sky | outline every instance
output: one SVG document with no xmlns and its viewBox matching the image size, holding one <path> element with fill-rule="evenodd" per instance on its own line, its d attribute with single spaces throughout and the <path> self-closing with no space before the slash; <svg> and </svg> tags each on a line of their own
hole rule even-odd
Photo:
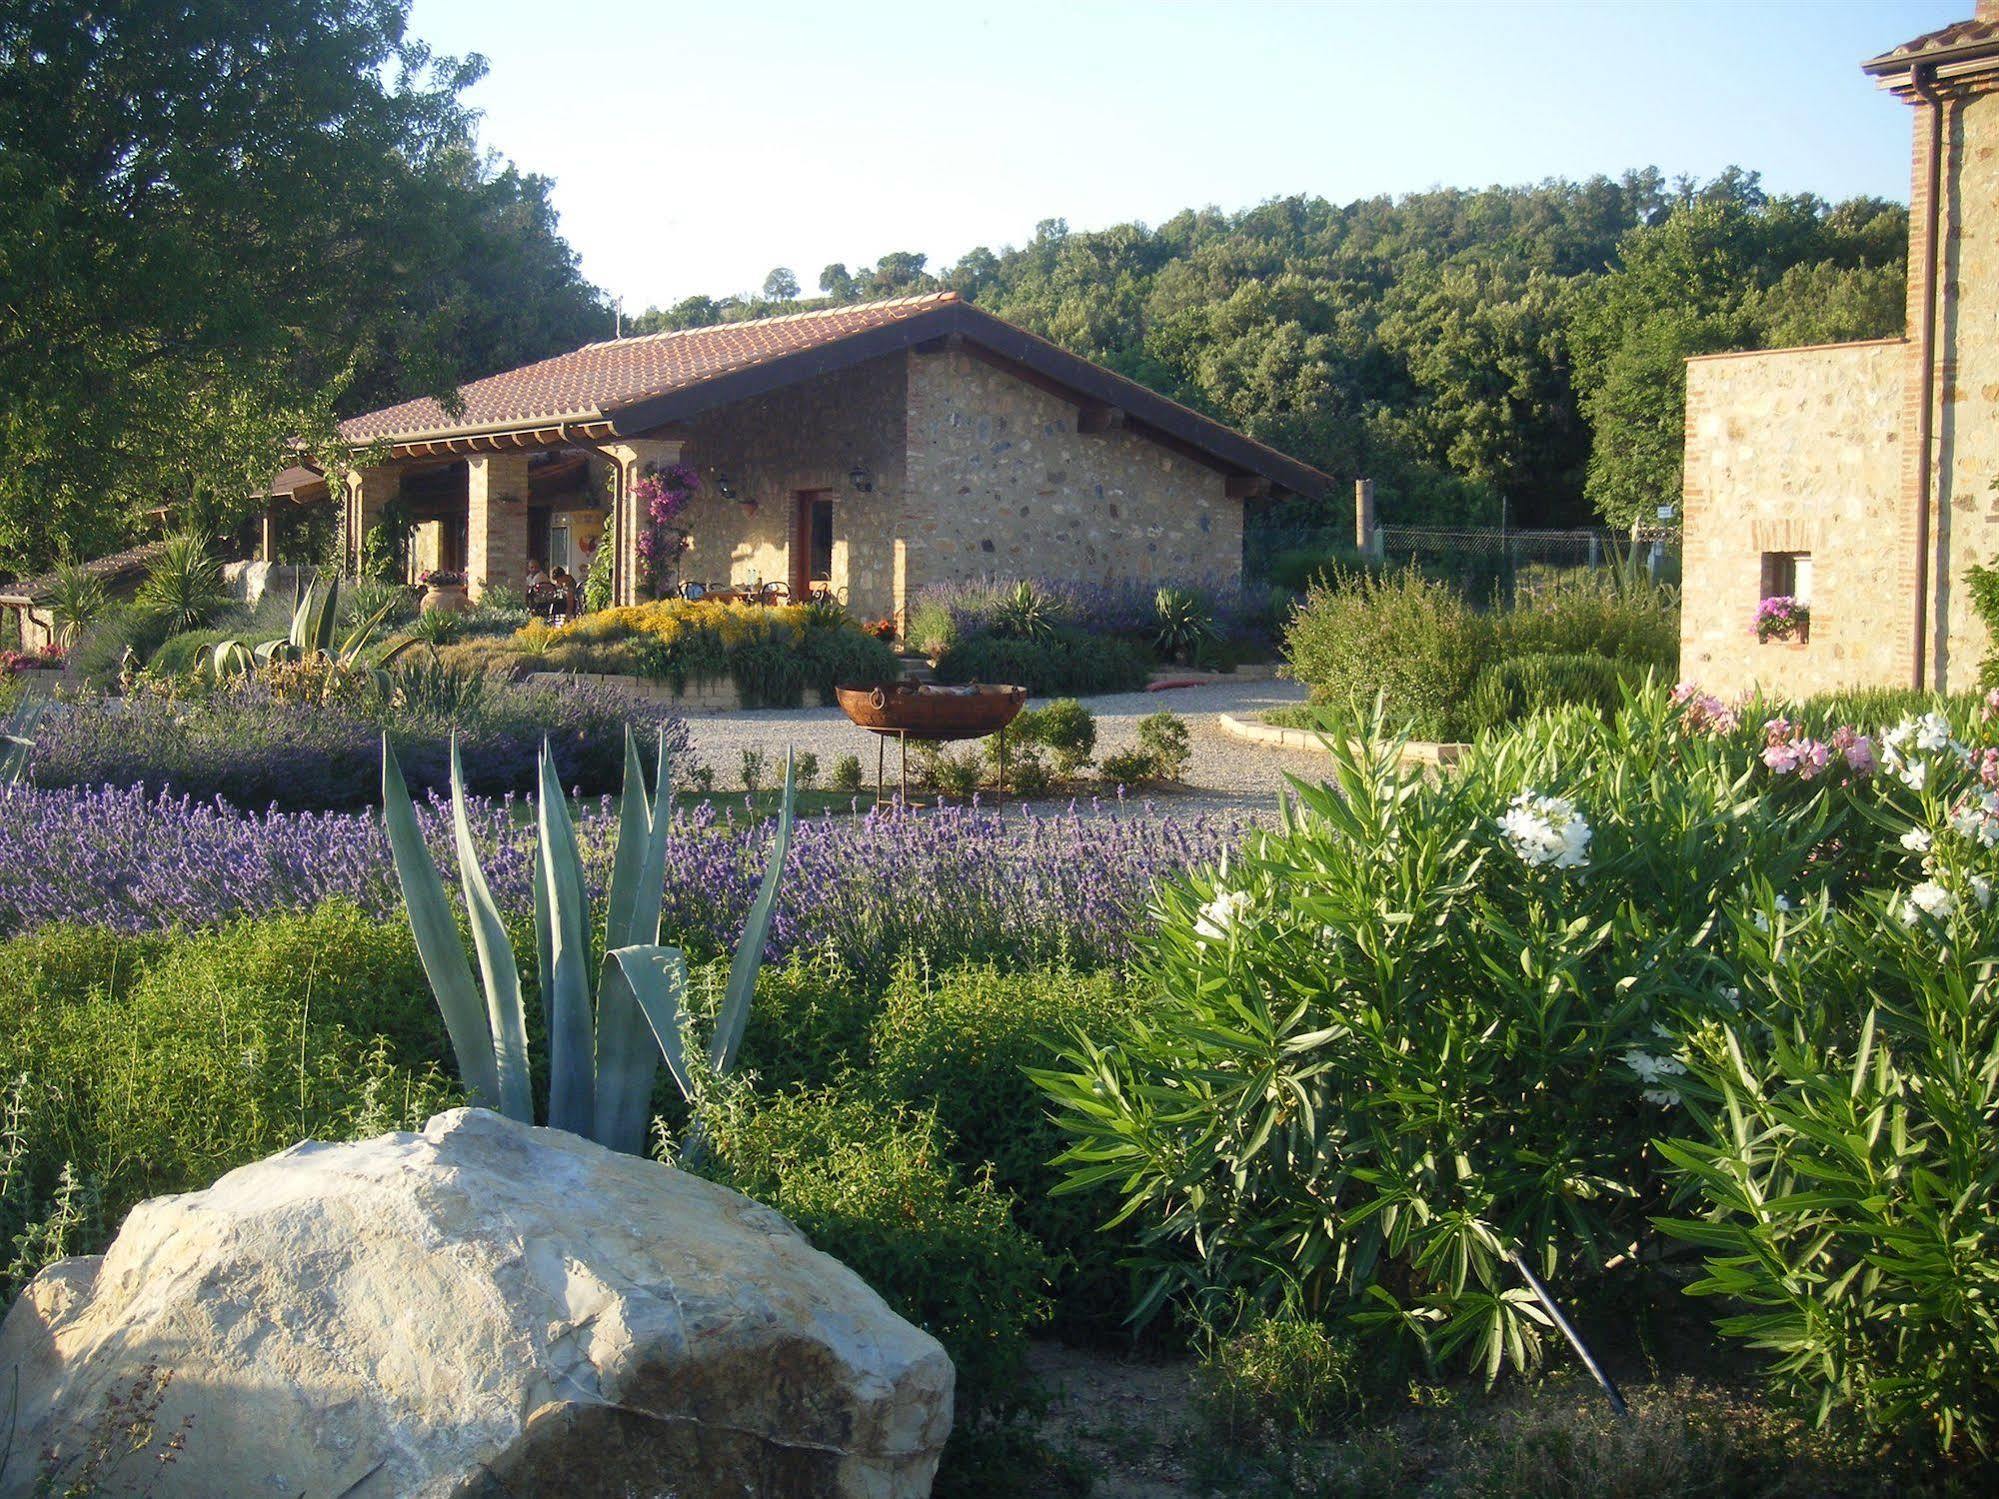
<svg viewBox="0 0 1999 1499">
<path fill-rule="evenodd" d="M 411 29 L 440 53 L 485 55 L 491 72 L 472 92 L 486 146 L 555 181 L 553 197 L 585 275 L 634 312 L 691 296 L 753 292 L 773 266 L 791 267 L 809 294 L 825 264 L 867 265 L 891 250 L 921 251 L 937 269 L 973 247 L 1025 243 L 1041 219 L 1062 218 L 1079 231 L 1134 220 L 1157 224 L 1187 206 L 1235 209 L 1298 192 L 1334 200 L 1617 172 L 1643 165 L 1706 177 L 1733 163 L 1761 172 L 1770 191 L 1908 198 L 1909 111 L 1858 71 L 1861 60 L 1972 12 L 1972 0 L 1646 0 L 1520 3 L 1136 3 L 1095 0 L 909 4 L 596 0 L 414 0 Z"/>
</svg>

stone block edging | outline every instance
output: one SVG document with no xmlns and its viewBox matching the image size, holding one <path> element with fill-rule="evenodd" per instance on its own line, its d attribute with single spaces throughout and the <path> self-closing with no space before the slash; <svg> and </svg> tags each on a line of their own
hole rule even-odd
<svg viewBox="0 0 1999 1499">
<path fill-rule="evenodd" d="M 1264 747 L 1327 754 L 1327 747 L 1316 732 L 1281 727 L 1250 718 L 1224 713 L 1218 715 L 1219 725 L 1223 732 L 1239 740 Z M 1405 763 L 1429 765 L 1450 765 L 1456 763 L 1468 746 L 1462 743 L 1411 740 L 1404 746 L 1402 757 Z"/>
<path fill-rule="evenodd" d="M 740 711 L 743 707 L 739 690 L 730 678 L 690 679 L 684 692 L 676 694 L 670 681 L 623 674 L 539 671 L 529 673 L 525 679 L 531 685 L 557 685 L 567 682 L 584 682 L 613 687 L 633 695 L 664 703 L 683 710 L 716 711 Z"/>
</svg>

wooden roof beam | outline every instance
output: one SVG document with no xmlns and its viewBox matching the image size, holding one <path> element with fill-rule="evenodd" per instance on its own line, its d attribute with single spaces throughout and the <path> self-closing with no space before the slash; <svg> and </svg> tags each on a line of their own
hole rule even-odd
<svg viewBox="0 0 1999 1499">
<path fill-rule="evenodd" d="M 1260 475 L 1227 476 L 1224 487 L 1225 498 L 1232 500 L 1246 500 L 1268 496 L 1272 488 L 1271 480 Z"/>
<path fill-rule="evenodd" d="M 1075 430 L 1084 434 L 1109 432 L 1123 427 L 1126 413 L 1120 408 L 1112 405 L 1086 404 L 1078 407 Z"/>
</svg>

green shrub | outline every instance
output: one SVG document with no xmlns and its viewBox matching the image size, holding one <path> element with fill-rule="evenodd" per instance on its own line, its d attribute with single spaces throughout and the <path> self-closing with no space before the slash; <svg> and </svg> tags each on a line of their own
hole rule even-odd
<svg viewBox="0 0 1999 1499">
<path fill-rule="evenodd" d="M 1027 580 L 1020 580 L 996 600 L 990 613 L 990 627 L 993 634 L 1003 639 L 1037 641 L 1051 638 L 1065 617 L 1061 604 L 1054 596 Z"/>
<path fill-rule="evenodd" d="M 1477 675 L 1497 654 L 1496 630 L 1490 619 L 1475 612 L 1451 586 L 1429 580 L 1411 567 L 1377 577 L 1344 575 L 1331 584 L 1314 587 L 1294 614 L 1286 632 L 1286 653 L 1292 675 L 1307 685 L 1312 703 L 1365 714 L 1379 695 L 1384 700 L 1391 722 L 1426 740 L 1464 738 L 1465 708 Z"/>
<path fill-rule="evenodd" d="M 827 1087 L 868 1063 L 871 1032 L 882 1004 L 879 994 L 859 980 L 836 952 L 818 950 L 796 955 L 781 966 L 768 966 L 760 973 L 751 1023 L 745 1031 L 739 1054 L 738 1068 L 766 1092 Z M 696 970 L 694 1006 L 706 1017 L 717 1011 L 728 965 L 717 963 Z"/>
<path fill-rule="evenodd" d="M 1130 1277 L 1116 1262 L 1128 1249 L 1129 1235 L 1099 1230 L 1112 1202 L 1103 1192 L 1053 1196 L 1063 1174 L 1051 1165 L 1063 1142 L 1027 1069 L 1050 1065 L 1062 1041 L 1074 1032 L 1102 1036 L 1116 1033 L 1139 1010 L 1138 991 L 1116 975 L 1084 973 L 1062 965 L 1021 972 L 984 964 L 936 972 L 905 955 L 880 1000 L 869 1036 L 867 1085 L 889 1101 L 933 1110 L 954 1142 L 953 1155 L 970 1171 L 989 1163 L 997 1186 L 1017 1197 L 1016 1218 L 1062 1265 L 1058 1284 L 1065 1332 L 1114 1330 L 1129 1303 Z M 847 1014 L 834 1008 L 827 1030 L 851 1057 Z"/>
<path fill-rule="evenodd" d="M 835 790 L 852 795 L 859 792 L 863 784 L 863 772 L 858 756 L 848 753 L 842 755 L 836 760 L 832 776 L 832 784 Z"/>
<path fill-rule="evenodd" d="M 817 1246 L 852 1268 L 900 1314 L 940 1339 L 957 1368 L 959 1421 L 967 1426 L 1015 1407 L 1022 1393 L 1029 1331 L 1046 1316 L 1047 1255 L 1012 1221 L 1007 1199 L 986 1176 L 962 1179 L 951 1163 L 935 1117 L 919 1110 L 881 1105 L 830 1091 L 761 1098 L 739 1095 L 715 1109 L 709 1135 L 713 1156 L 703 1172 L 781 1211 Z"/>
<path fill-rule="evenodd" d="M 1368 1364 L 1353 1336 L 1308 1319 L 1252 1313 L 1239 1328 L 1211 1338 L 1203 1351 L 1197 1381 L 1197 1403 L 1214 1435 L 1233 1447 L 1267 1446 L 1273 1437 L 1280 1443 L 1321 1436 L 1360 1413 L 1367 1402 Z"/>
<path fill-rule="evenodd" d="M 960 632 L 950 599 L 945 595 L 921 591 L 909 606 L 905 637 L 918 652 L 933 657 L 939 656 L 957 643 Z"/>
<path fill-rule="evenodd" d="M 1056 773 L 1064 778 L 1074 776 L 1089 764 L 1094 752 L 1097 728 L 1094 715 L 1074 698 L 1059 698 L 1039 708 L 1024 708 L 1009 727 L 1009 740 L 1046 747 L 1053 758 Z"/>
<path fill-rule="evenodd" d="M 1147 715 L 1139 720 L 1137 727 L 1139 749 L 1151 759 L 1155 778 L 1170 781 L 1180 780 L 1191 756 L 1190 729 L 1185 719 L 1169 711 L 1160 711 Z"/>
<path fill-rule="evenodd" d="M 1523 591 L 1499 617 L 1502 650 L 1509 654 L 1595 654 L 1627 664 L 1639 678 L 1650 667 L 1666 680 L 1674 674 L 1679 649 L 1679 612 L 1677 591 L 1651 585 L 1639 575 L 1629 582 L 1609 570 L 1584 571 L 1530 592 Z"/>
<path fill-rule="evenodd" d="M 1608 718 L 1621 702 L 1628 668 L 1608 657 L 1589 653 L 1573 654 L 1532 653 L 1505 658 L 1486 667 L 1477 677 L 1461 721 L 1469 735 L 1515 723 L 1545 709 L 1580 706 L 1589 708 Z"/>
<path fill-rule="evenodd" d="M 1702 1215 L 1662 1225 L 1707 1252 L 1707 1277 L 1689 1289 L 1721 1301 L 1720 1329 L 1761 1352 L 1768 1379 L 1816 1415 L 1919 1450 L 1993 1457 L 1999 1441 L 1999 1165 L 1991 1148 L 1999 1118 L 1999 985 L 1991 965 L 1999 921 L 1964 890 L 1971 879 L 1999 875 L 1980 840 L 1953 835 L 1947 802 L 1927 820 L 1933 842 L 1922 872 L 1958 896 L 1941 921 L 1875 897 L 1765 932 L 1752 921 L 1739 932 L 1732 982 L 1753 1022 L 1732 1023 L 1705 1036 L 1692 1060 L 1702 1134 L 1663 1147 L 1701 1196 Z"/>
<path fill-rule="evenodd" d="M 307 1138 L 348 1138 L 416 1124 L 454 1099 L 454 1091 L 433 1063 L 446 1044 L 408 933 L 335 904 L 303 916 L 248 920 L 215 931 L 185 936 L 114 937 L 104 933 L 55 930 L 0 944 L 0 969 L 10 976 L 0 1007 L 0 1078 L 26 1078 L 7 1189 L 20 1203 L 55 1203 L 68 1173 L 74 1210 L 88 1193 L 102 1206 L 83 1242 L 71 1235 L 59 1248 L 94 1251 L 132 1205 L 144 1197 L 204 1187 L 221 1173 Z"/>
<path fill-rule="evenodd" d="M 1085 695 L 1142 689 L 1150 676 L 1150 665 L 1144 653 L 1132 643 L 1110 636 L 1094 635 L 1066 627 L 1056 627 L 1045 637 L 1033 639 L 1002 638 L 997 635 L 960 639 L 937 659 L 936 676 L 945 683 L 977 682 L 1023 686 L 1034 696 Z"/>
<path fill-rule="evenodd" d="M 1049 769 L 1036 746 L 1027 745 L 1016 751 L 1010 748 L 1006 768 L 1006 789 L 1019 796 L 1031 798 L 1046 795 L 1055 783 Z"/>
<path fill-rule="evenodd" d="M 1107 785 L 1140 788 L 1160 778 L 1159 764 L 1153 754 L 1141 747 L 1112 752 L 1103 757 L 1099 768 L 1102 778 Z"/>
</svg>

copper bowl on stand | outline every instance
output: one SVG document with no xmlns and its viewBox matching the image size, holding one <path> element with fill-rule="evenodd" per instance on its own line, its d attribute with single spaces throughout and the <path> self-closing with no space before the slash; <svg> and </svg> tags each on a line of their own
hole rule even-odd
<svg viewBox="0 0 1999 1499">
<path fill-rule="evenodd" d="M 1021 686 L 974 684 L 954 686 L 900 682 L 876 687 L 839 686 L 834 689 L 838 705 L 853 723 L 878 735 L 877 804 L 884 796 L 886 741 L 892 737 L 899 741 L 902 757 L 901 790 L 904 803 L 908 802 L 907 741 L 912 738 L 927 742 L 949 742 L 999 735 L 999 793 L 1004 796 L 1006 760 L 1005 730 L 1025 705 L 1028 691 Z"/>
</svg>

